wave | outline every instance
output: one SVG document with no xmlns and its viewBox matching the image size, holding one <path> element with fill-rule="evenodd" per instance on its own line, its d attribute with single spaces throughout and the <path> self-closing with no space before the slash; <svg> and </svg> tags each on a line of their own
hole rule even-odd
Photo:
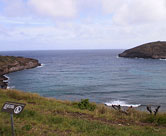
<svg viewBox="0 0 166 136">
<path fill-rule="evenodd" d="M 14 86 L 7 86 L 7 89 L 14 89 L 16 87 Z"/>
<path fill-rule="evenodd" d="M 166 59 L 160 59 L 158 60 L 162 60 L 166 61 Z"/>
<path fill-rule="evenodd" d="M 142 105 L 140 104 L 129 104 L 124 101 L 116 100 L 114 101 L 106 102 L 105 105 L 110 106 L 115 105 L 119 105 L 123 107 L 132 107 L 130 106 L 134 107 L 138 107 Z"/>
<path fill-rule="evenodd" d="M 11 78 L 6 75 L 2 75 L 7 78 L 7 80 L 3 80 L 3 82 L 9 82 L 10 79 Z"/>
<path fill-rule="evenodd" d="M 2 75 L 7 78 L 8 78 L 9 81 L 10 77 L 6 75 Z"/>
<path fill-rule="evenodd" d="M 41 64 L 41 65 L 36 68 L 41 68 L 45 66 L 45 64 Z"/>
</svg>

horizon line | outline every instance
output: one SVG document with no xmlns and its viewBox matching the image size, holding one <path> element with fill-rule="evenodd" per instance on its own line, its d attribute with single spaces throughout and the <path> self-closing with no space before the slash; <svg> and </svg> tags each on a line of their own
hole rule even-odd
<svg viewBox="0 0 166 136">
<path fill-rule="evenodd" d="M 1 50 L 0 52 L 5 52 L 10 51 L 8 52 L 12 51 L 10 52 L 15 51 L 82 51 L 86 50 L 84 51 L 89 50 L 127 50 L 125 49 L 36 49 L 34 50 Z"/>
</svg>

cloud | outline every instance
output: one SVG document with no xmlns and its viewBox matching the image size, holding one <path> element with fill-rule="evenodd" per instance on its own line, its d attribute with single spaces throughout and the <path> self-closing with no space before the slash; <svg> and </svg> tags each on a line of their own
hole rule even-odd
<svg viewBox="0 0 166 136">
<path fill-rule="evenodd" d="M 103 11 L 107 14 L 112 14 L 114 22 L 120 24 L 139 24 L 152 22 L 159 21 L 165 21 L 166 19 L 166 0 L 127 0 L 103 0 L 102 3 L 103 7 Z"/>
<path fill-rule="evenodd" d="M 3 12 L 3 15 L 14 16 L 24 16 L 42 17 L 40 16 L 46 17 L 50 17 L 56 19 L 60 17 L 67 18 L 75 17 L 78 19 L 83 16 L 84 17 L 89 17 L 89 16 L 93 17 L 97 17 L 102 16 L 102 11 L 107 14 L 111 15 L 113 21 L 118 24 L 137 24 L 148 23 L 154 21 L 161 21 L 166 20 L 166 0 L 112 0 L 0 0 L 0 4 L 2 5 L 3 11 L 1 8 L 0 12 Z"/>
<path fill-rule="evenodd" d="M 63 17 L 72 17 L 76 16 L 76 0 L 29 0 L 28 3 L 28 5 L 32 7 L 33 9 L 34 10 L 41 15 L 45 16 L 54 17 L 52 18 Z"/>
<path fill-rule="evenodd" d="M 102 0 L 102 7 L 104 12 L 108 14 L 115 14 L 115 12 L 116 12 L 121 8 L 122 8 L 125 3 L 125 1 L 123 0 Z"/>
<path fill-rule="evenodd" d="M 0 23 L 4 25 L 10 25 L 8 26 L 12 25 L 14 27 L 16 25 L 21 25 L 19 26 L 24 25 L 43 25 L 48 24 L 48 22 L 39 20 L 38 19 L 34 20 L 33 18 L 29 17 L 10 17 L 0 16 Z"/>
<path fill-rule="evenodd" d="M 14 17 L 26 17 L 24 16 L 30 17 L 30 16 L 35 18 L 38 17 L 50 17 L 55 19 L 55 18 L 59 17 L 63 17 L 67 18 L 74 17 L 77 15 L 77 0 L 0 0 L 0 14 L 5 16 Z"/>
<path fill-rule="evenodd" d="M 9 21 L 9 25 L 0 26 L 0 42 L 9 43 L 15 43 L 20 44 L 25 43 L 24 45 L 26 49 L 36 49 L 36 45 L 44 45 L 50 49 L 61 49 L 63 44 L 63 49 L 79 49 L 83 48 L 90 49 L 96 48 L 100 49 L 105 48 L 127 48 L 132 47 L 138 45 L 142 43 L 153 41 L 163 40 L 165 39 L 166 31 L 165 23 L 163 22 L 159 26 L 157 22 L 156 25 L 152 24 L 140 25 L 119 25 L 109 22 L 111 21 L 106 19 L 104 20 L 94 20 L 92 17 L 91 20 L 87 22 L 88 21 L 74 22 L 69 20 L 67 21 L 56 21 L 56 24 L 54 23 L 51 24 L 41 20 L 40 22 L 44 23 L 36 26 L 36 22 L 31 21 L 31 24 L 24 24 L 26 25 L 19 24 L 15 25 Z M 30 43 L 30 45 L 26 44 Z M 24 20 L 19 20 L 22 21 Z"/>
<path fill-rule="evenodd" d="M 165 27 L 166 19 L 166 0 L 96 0 L 0 0 L 0 43 L 6 43 L 5 45 L 14 43 L 21 46 L 21 45 L 25 46 L 25 49 L 36 49 L 37 44 L 39 49 L 45 46 L 45 48 L 49 47 L 49 49 L 60 49 L 63 44 L 63 49 L 67 49 L 94 48 L 127 48 L 147 42 L 158 40 L 164 40 L 166 33 L 166 25 Z M 67 18 L 65 20 L 60 18 Z M 25 43 L 24 45 L 21 43 Z"/>
<path fill-rule="evenodd" d="M 0 0 L 0 4 L 4 5 L 3 6 L 3 10 L 2 8 L 3 15 L 4 14 L 11 17 L 20 16 L 25 16 L 28 12 L 28 7 L 27 9 L 26 4 L 24 0 Z"/>
</svg>

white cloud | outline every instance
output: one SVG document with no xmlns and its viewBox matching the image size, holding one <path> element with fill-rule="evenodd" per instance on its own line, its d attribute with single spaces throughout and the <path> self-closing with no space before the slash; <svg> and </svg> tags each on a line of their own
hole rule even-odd
<svg viewBox="0 0 166 136">
<path fill-rule="evenodd" d="M 0 23 L 6 25 L 21 25 L 19 26 L 24 25 L 43 25 L 47 24 L 48 26 L 48 22 L 47 21 L 41 22 L 43 21 L 36 19 L 35 21 L 34 18 L 28 17 L 10 17 L 0 16 Z"/>
<path fill-rule="evenodd" d="M 4 4 L 3 10 L 2 10 L 5 15 L 14 17 L 17 16 L 25 16 L 27 14 L 28 10 L 26 6 L 26 4 L 24 0 L 0 0 L 0 4 Z"/>
<path fill-rule="evenodd" d="M 125 1 L 123 0 L 102 0 L 102 7 L 104 12 L 108 14 L 113 14 L 121 8 L 122 8 L 125 3 Z"/>
<path fill-rule="evenodd" d="M 113 21 L 119 24 L 136 24 L 147 23 L 157 21 L 165 21 L 166 19 L 166 0 L 127 0 L 102 0 L 103 8 L 104 12 L 108 14 L 108 13 L 113 15 Z"/>
<path fill-rule="evenodd" d="M 0 43 L 11 43 L 20 44 L 24 43 L 25 49 L 35 49 L 36 45 L 38 44 L 39 49 L 46 45 L 45 48 L 49 47 L 55 49 L 61 49 L 60 45 L 63 45 L 63 47 L 68 49 L 73 48 L 77 49 L 84 48 L 127 48 L 138 45 L 142 43 L 153 41 L 166 39 L 166 0 L 0 0 L 0 4 L 2 1 L 6 4 L 3 7 L 3 13 L 0 9 Z M 66 18 L 70 18 L 65 20 L 61 19 L 61 17 Z M 31 43 L 30 46 L 26 45 L 27 43 Z M 103 9 L 105 14 L 103 14 L 102 9 Z"/>
<path fill-rule="evenodd" d="M 37 25 L 31 20 L 31 24 L 21 25 L 13 25 L 13 23 L 4 26 L 0 26 L 0 42 L 6 42 L 22 44 L 25 40 L 27 42 L 24 44 L 25 48 L 29 48 L 34 49 L 36 48 L 36 44 L 41 45 L 45 45 L 51 49 L 61 49 L 63 44 L 63 49 L 73 49 L 88 48 L 86 49 L 93 48 L 127 48 L 132 47 L 138 45 L 142 43 L 153 41 L 163 40 L 165 39 L 166 31 L 165 23 L 164 22 L 158 25 L 158 23 L 154 24 L 136 25 L 117 25 L 114 23 L 112 23 L 108 20 L 93 20 L 93 17 L 89 24 L 89 21 L 75 22 L 69 20 L 64 22 L 65 21 L 59 21 L 55 23 L 57 24 L 51 23 L 53 24 L 43 21 L 41 25 Z M 25 45 L 30 42 L 31 43 L 30 47 Z M 22 21 L 24 20 L 19 20 Z"/>
<path fill-rule="evenodd" d="M 102 0 L 77 0 L 77 5 L 79 10 L 83 10 L 85 13 L 86 11 L 87 10 L 92 12 L 97 10 L 100 11 L 101 1 Z"/>
<path fill-rule="evenodd" d="M 34 10 L 41 15 L 52 17 L 54 18 L 59 17 L 74 17 L 76 14 L 76 0 L 29 0 L 28 4 L 33 7 Z"/>
</svg>

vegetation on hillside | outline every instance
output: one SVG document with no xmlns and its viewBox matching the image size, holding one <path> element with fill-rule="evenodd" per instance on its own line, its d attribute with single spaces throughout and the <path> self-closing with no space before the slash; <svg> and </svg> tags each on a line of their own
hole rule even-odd
<svg viewBox="0 0 166 136">
<path fill-rule="evenodd" d="M 26 104 L 24 111 L 19 115 L 14 115 L 15 128 L 16 136 L 166 136 L 166 113 L 161 113 L 156 116 L 151 115 L 145 112 L 140 112 L 130 108 L 129 114 L 127 115 L 100 104 L 91 103 L 87 100 L 83 100 L 80 102 L 63 101 L 50 98 L 46 98 L 42 97 L 37 94 L 27 93 L 19 91 L 13 90 L 0 90 L 0 106 L 2 107 L 5 101 L 12 101 Z M 10 120 L 10 116 L 8 113 L 0 112 L 0 136 L 11 136 Z"/>
<path fill-rule="evenodd" d="M 19 64 L 20 65 L 24 65 L 30 61 L 35 61 L 33 62 L 37 61 L 35 59 L 27 58 L 20 57 L 10 56 L 0 56 L 0 68 L 6 67 L 6 66 L 10 67 L 11 65 L 11 67 Z"/>
<path fill-rule="evenodd" d="M 1 67 L 8 64 L 9 63 L 14 63 L 16 59 L 16 57 L 10 56 L 11 57 L 7 56 L 0 56 L 0 67 Z"/>
</svg>

